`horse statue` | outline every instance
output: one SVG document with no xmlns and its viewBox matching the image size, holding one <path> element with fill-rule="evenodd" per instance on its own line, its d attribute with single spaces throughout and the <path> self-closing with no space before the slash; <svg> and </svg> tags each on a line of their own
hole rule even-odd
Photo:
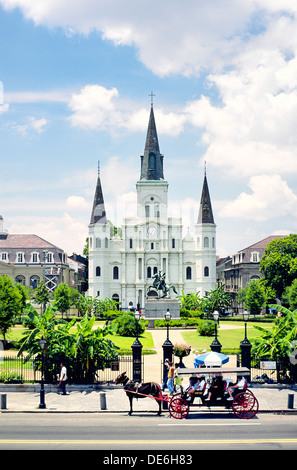
<svg viewBox="0 0 297 470">
<path fill-rule="evenodd" d="M 165 279 L 165 275 L 162 271 L 158 271 L 160 272 L 155 274 L 154 273 L 153 280 L 154 278 L 153 285 L 148 287 L 148 292 L 152 289 L 163 292 L 162 298 L 166 297 L 170 289 L 174 289 L 173 290 L 177 295 L 177 292 L 174 286 L 168 286 L 166 283 Z"/>
<path fill-rule="evenodd" d="M 162 396 L 160 387 L 157 383 L 153 382 L 144 383 L 140 384 L 136 382 L 131 380 L 127 377 L 126 372 L 124 372 L 115 378 L 115 384 L 123 384 L 126 394 L 129 399 L 130 403 L 130 409 L 129 414 L 131 417 L 133 410 L 132 404 L 133 402 L 133 398 L 139 398 L 154 397 L 159 405 L 158 416 L 160 416 L 162 412 L 161 407 L 161 398 Z"/>
</svg>

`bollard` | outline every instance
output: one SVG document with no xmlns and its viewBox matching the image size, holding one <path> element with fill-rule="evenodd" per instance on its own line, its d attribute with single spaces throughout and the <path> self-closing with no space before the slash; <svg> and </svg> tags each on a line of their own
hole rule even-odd
<svg viewBox="0 0 297 470">
<path fill-rule="evenodd" d="M 100 408 L 101 410 L 105 410 L 107 409 L 106 404 L 106 394 L 104 392 L 100 392 Z"/>
<path fill-rule="evenodd" d="M 1 409 L 6 409 L 7 407 L 7 395 L 5 394 L 1 394 Z"/>
<path fill-rule="evenodd" d="M 294 407 L 294 394 L 288 394 L 288 409 L 293 409 Z"/>
</svg>

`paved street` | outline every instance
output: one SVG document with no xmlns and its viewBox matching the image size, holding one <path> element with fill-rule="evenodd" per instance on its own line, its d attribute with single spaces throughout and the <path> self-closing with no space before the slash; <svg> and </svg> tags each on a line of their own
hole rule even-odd
<svg viewBox="0 0 297 470">
<path fill-rule="evenodd" d="M 230 450 L 266 450 L 297 449 L 297 421 L 295 416 L 279 415 L 261 415 L 248 420 L 241 420 L 231 416 L 205 415 L 198 418 L 193 415 L 189 419 L 180 421 L 170 418 L 166 415 L 159 417 L 149 413 L 128 417 L 126 413 L 92 413 L 32 414 L 17 413 L 8 415 L 0 414 L 0 450 L 8 449 L 45 450 L 83 450 L 87 449 L 101 451 L 96 454 L 97 463 L 101 463 L 104 457 L 110 458 L 112 450 L 113 455 L 137 455 L 140 461 L 147 458 L 146 451 L 155 457 L 161 449 L 170 457 L 176 456 L 177 451 L 196 458 L 201 458 L 198 451 L 215 449 Z"/>
</svg>

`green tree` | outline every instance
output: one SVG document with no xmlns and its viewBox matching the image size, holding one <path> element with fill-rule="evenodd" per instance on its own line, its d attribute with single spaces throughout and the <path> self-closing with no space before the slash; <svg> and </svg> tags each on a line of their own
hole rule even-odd
<svg viewBox="0 0 297 470">
<path fill-rule="evenodd" d="M 278 361 L 280 368 L 280 378 L 284 380 L 287 376 L 287 372 L 290 366 L 290 356 L 293 350 L 296 349 L 297 331 L 297 310 L 293 312 L 282 306 L 270 304 L 270 307 L 276 309 L 284 315 L 276 318 L 273 325 L 272 329 L 268 329 L 255 325 L 253 327 L 262 333 L 261 336 L 255 339 L 252 349 L 252 353 L 257 355 L 259 358 L 264 357 Z"/>
<path fill-rule="evenodd" d="M 15 318 L 19 313 L 22 307 L 22 297 L 19 289 L 15 287 L 10 277 L 6 276 L 0 276 L 0 331 L 3 336 L 4 342 L 4 348 L 6 344 L 6 335 L 9 330 L 13 326 Z"/>
<path fill-rule="evenodd" d="M 297 279 L 295 279 L 290 286 L 287 287 L 284 292 L 282 299 L 283 303 L 285 303 L 285 305 L 289 306 L 290 309 L 295 310 L 297 309 Z"/>
<path fill-rule="evenodd" d="M 61 350 L 58 337 L 56 327 L 62 320 L 55 317 L 57 306 L 49 304 L 46 309 L 43 315 L 39 315 L 32 305 L 28 305 L 24 310 L 25 317 L 24 321 L 32 326 L 29 331 L 24 332 L 22 339 L 19 342 L 19 349 L 18 353 L 19 357 L 25 350 L 28 354 L 28 359 L 35 355 L 40 353 L 40 347 L 39 342 L 42 337 L 47 341 L 46 350 L 46 354 L 52 355 Z"/>
<path fill-rule="evenodd" d="M 117 357 L 118 348 L 113 343 L 106 335 L 112 334 L 112 327 L 107 327 L 94 329 L 95 316 L 88 318 L 87 313 L 78 323 L 75 318 L 68 322 L 55 316 L 57 309 L 57 305 L 52 306 L 48 306 L 43 315 L 38 315 L 37 311 L 30 305 L 25 312 L 29 318 L 28 319 L 33 326 L 33 329 L 25 333 L 19 343 L 18 357 L 25 351 L 27 352 L 26 360 L 29 361 L 33 356 L 37 356 L 37 367 L 41 366 L 41 354 L 39 342 L 42 336 L 46 341 L 46 347 L 45 351 L 46 363 L 46 378 L 54 379 L 58 370 L 57 368 L 61 360 L 66 360 L 68 365 L 69 373 L 69 377 L 75 381 L 88 381 L 92 382 L 97 369 L 103 369 L 109 361 Z"/>
<path fill-rule="evenodd" d="M 129 313 L 124 313 L 121 315 L 112 322 L 113 325 L 117 334 L 121 336 L 129 336 L 134 337 L 136 334 L 136 330 L 138 327 L 138 334 L 140 335 L 145 331 L 145 327 L 142 321 L 137 322 L 135 319 L 134 315 Z"/>
<path fill-rule="evenodd" d="M 43 313 L 45 311 L 46 305 L 49 302 L 50 294 L 44 282 L 45 281 L 40 281 L 40 282 L 34 296 L 34 298 L 37 304 L 39 304 L 43 306 L 42 311 Z"/>
<path fill-rule="evenodd" d="M 265 290 L 261 283 L 257 280 L 256 281 L 252 281 L 248 284 L 246 292 L 245 299 L 244 303 L 246 308 L 250 311 L 251 314 L 258 314 L 263 306 L 265 305 L 266 296 L 265 294 Z"/>
<path fill-rule="evenodd" d="M 206 292 L 202 300 L 202 305 L 203 311 L 205 311 L 208 315 L 213 313 L 216 309 L 219 312 L 221 312 L 228 308 L 231 304 L 231 295 L 224 291 L 224 286 L 220 286 L 210 291 Z"/>
<path fill-rule="evenodd" d="M 60 283 L 54 292 L 54 299 L 60 313 L 61 311 L 62 315 L 62 319 L 63 317 L 63 313 L 67 312 L 71 306 L 71 290 L 69 286 L 65 283 Z"/>
<path fill-rule="evenodd" d="M 286 287 L 290 286 L 295 278 L 297 277 L 297 234 L 292 234 L 287 237 L 273 240 L 267 246 L 260 262 L 260 272 L 262 272 L 270 287 L 275 290 L 277 297 L 281 299 Z"/>
<path fill-rule="evenodd" d="M 181 308 L 183 308 L 189 310 L 196 310 L 201 308 L 202 300 L 200 296 L 199 292 L 193 293 L 195 292 L 188 293 L 190 294 L 185 294 L 182 290 L 182 294 L 178 296 L 179 301 L 180 299 L 181 304 Z"/>
<path fill-rule="evenodd" d="M 114 344 L 107 336 L 113 333 L 113 328 L 109 326 L 94 328 L 96 317 L 92 316 L 90 319 L 87 314 L 80 320 L 82 321 L 76 323 L 76 331 L 70 335 L 71 340 L 68 345 L 70 345 L 68 359 L 72 373 L 72 377 L 75 381 L 92 382 L 97 371 L 104 368 L 112 360 L 116 359 L 118 355 L 118 349 Z"/>
<path fill-rule="evenodd" d="M 91 316 L 93 310 L 95 305 L 95 300 L 93 297 L 89 296 L 85 296 L 81 294 L 81 293 L 74 289 L 71 289 L 71 293 L 70 298 L 71 305 L 75 306 L 76 307 L 78 312 L 78 316 L 84 316 L 87 312 L 88 316 Z"/>
</svg>

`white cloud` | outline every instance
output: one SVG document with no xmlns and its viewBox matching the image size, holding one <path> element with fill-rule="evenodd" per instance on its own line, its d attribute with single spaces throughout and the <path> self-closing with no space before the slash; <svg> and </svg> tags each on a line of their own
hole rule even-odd
<svg viewBox="0 0 297 470">
<path fill-rule="evenodd" d="M 256 21 L 263 30 L 276 17 L 296 14 L 296 7 L 291 0 L 282 1 L 254 0 L 214 0 L 207 2 L 200 0 L 188 0 L 186 6 L 179 0 L 170 0 L 143 2 L 136 0 L 122 1 L 96 0 L 65 0 L 61 2 L 57 0 L 44 0 L 40 3 L 33 0 L 0 0 L 4 8 L 9 9 L 19 7 L 27 18 L 31 19 L 37 24 L 41 24 L 51 27 L 63 27 L 68 34 L 80 33 L 88 34 L 94 30 L 100 31 L 105 39 L 112 41 L 116 45 L 132 45 L 137 48 L 139 59 L 151 70 L 160 76 L 176 73 L 188 75 L 198 73 L 205 68 L 220 69 L 240 52 L 245 44 L 251 40 L 251 32 Z"/>
<path fill-rule="evenodd" d="M 251 193 L 242 192 L 234 201 L 225 202 L 224 206 L 219 213 L 220 217 L 237 218 L 249 219 L 259 221 L 264 221 L 270 218 L 281 217 L 287 215 L 297 216 L 297 196 L 289 187 L 287 183 L 278 175 L 263 175 L 251 177 L 249 185 Z"/>
<path fill-rule="evenodd" d="M 125 129 L 131 132 L 146 131 L 148 122 L 148 113 L 147 109 L 137 109 L 135 104 L 127 103 L 120 99 L 118 90 L 116 88 L 108 89 L 98 84 L 89 84 L 82 88 L 79 93 L 73 94 L 68 105 L 73 114 L 68 118 L 73 126 L 85 129 L 97 130 L 101 130 L 112 133 Z M 171 112 L 166 112 L 161 109 L 155 109 L 155 115 L 158 126 L 158 134 L 177 135 L 182 132 L 185 119 L 185 115 Z"/>
<path fill-rule="evenodd" d="M 65 212 L 59 217 L 39 217 L 37 222 L 34 217 L 31 218 L 27 217 L 22 223 L 22 219 L 20 216 L 17 221 L 7 225 L 8 232 L 12 234 L 35 234 L 64 250 L 70 255 L 73 252 L 82 253 L 85 244 L 85 240 L 88 235 L 88 230 L 87 223 L 69 215 L 69 213 Z"/>
<path fill-rule="evenodd" d="M 22 125 L 14 125 L 13 127 L 19 132 L 25 136 L 31 133 L 32 131 L 38 133 L 36 134 L 41 134 L 45 129 L 45 127 L 48 123 L 46 119 L 45 118 L 37 119 L 34 117 L 29 117 L 27 123 Z"/>
<path fill-rule="evenodd" d="M 10 103 L 24 103 L 47 102 L 68 102 L 71 96 L 70 91 L 58 91 L 37 91 L 15 92 L 5 93 L 6 102 Z"/>
<path fill-rule="evenodd" d="M 90 205 L 88 201 L 83 197 L 82 196 L 78 196 L 72 195 L 73 196 L 69 196 L 66 201 L 66 207 L 69 209 L 79 211 L 77 210 L 81 210 L 90 209 Z"/>
<path fill-rule="evenodd" d="M 118 91 L 114 88 L 109 90 L 99 85 L 87 85 L 79 93 L 73 94 L 68 106 L 73 113 L 70 118 L 72 125 L 75 126 L 87 129 L 97 129 L 110 130 L 110 128 L 117 127 L 121 120 L 120 114 L 117 112 L 114 101 L 118 96 Z"/>
<path fill-rule="evenodd" d="M 5 113 L 7 110 L 8 112 L 9 106 L 8 104 L 1 104 L 0 102 L 0 114 Z"/>
</svg>

